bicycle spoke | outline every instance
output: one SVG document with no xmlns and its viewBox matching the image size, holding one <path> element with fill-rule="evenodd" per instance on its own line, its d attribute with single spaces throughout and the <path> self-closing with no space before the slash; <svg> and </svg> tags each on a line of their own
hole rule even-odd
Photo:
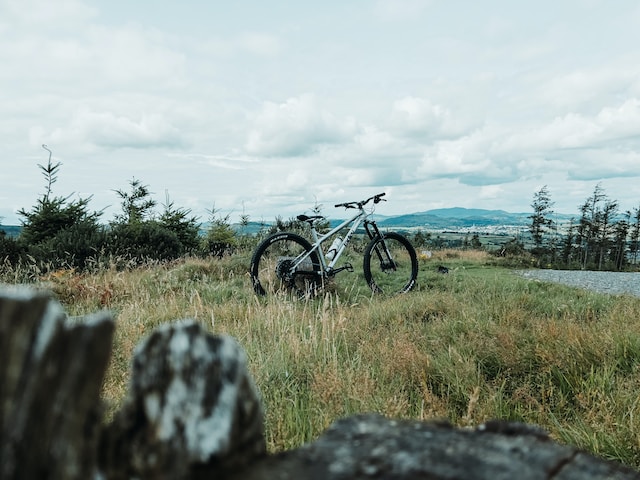
<svg viewBox="0 0 640 480">
<path fill-rule="evenodd" d="M 312 248 L 305 239 L 295 234 L 279 234 L 268 238 L 259 246 L 252 260 L 251 273 L 254 289 L 259 295 L 274 294 L 293 291 L 298 294 L 309 294 L 315 288 L 319 275 L 319 262 L 315 253 L 313 254 L 295 269 L 296 259 Z"/>
<path fill-rule="evenodd" d="M 365 253 L 364 267 L 365 277 L 371 288 L 375 293 L 396 294 L 412 290 L 417 276 L 417 260 L 415 251 L 407 239 L 396 233 L 388 233 L 381 238 L 377 238 L 372 241 Z"/>
</svg>

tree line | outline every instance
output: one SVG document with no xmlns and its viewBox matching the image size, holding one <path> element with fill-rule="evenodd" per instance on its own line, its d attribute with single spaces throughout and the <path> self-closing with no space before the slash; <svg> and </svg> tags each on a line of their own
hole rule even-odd
<svg viewBox="0 0 640 480">
<path fill-rule="evenodd" d="M 554 205 L 547 186 L 543 187 L 535 193 L 531 206 L 533 210 L 529 230 L 531 234 L 533 245 L 530 252 L 538 262 L 539 266 L 551 266 L 559 268 L 620 271 L 637 267 L 640 244 L 640 207 L 625 211 L 620 211 L 619 202 L 609 197 L 601 185 L 597 184 L 592 193 L 579 207 L 579 217 L 573 217 L 562 230 L 555 219 Z"/>
<path fill-rule="evenodd" d="M 50 155 L 47 165 L 38 165 L 45 179 L 45 191 L 30 209 L 20 209 L 17 214 L 21 217 L 22 228 L 18 237 L 10 237 L 0 227 L 0 266 L 34 265 L 43 270 L 70 268 L 86 269 L 97 263 L 112 262 L 129 265 L 152 260 L 165 261 L 188 255 L 213 255 L 220 256 L 234 247 L 238 240 L 227 216 L 222 216 L 212 207 L 207 228 L 202 232 L 200 221 L 187 209 L 178 207 L 167 197 L 159 215 L 155 214 L 157 203 L 152 197 L 148 186 L 134 178 L 130 181 L 128 190 L 114 190 L 121 202 L 121 212 L 107 225 L 100 223 L 102 211 L 91 211 L 89 207 L 91 197 L 75 199 L 54 195 L 53 190 L 62 163 L 52 163 Z"/>
</svg>

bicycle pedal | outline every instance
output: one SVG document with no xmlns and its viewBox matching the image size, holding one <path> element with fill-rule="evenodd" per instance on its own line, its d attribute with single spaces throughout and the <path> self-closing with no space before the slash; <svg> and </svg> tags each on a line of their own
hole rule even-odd
<svg viewBox="0 0 640 480">
<path fill-rule="evenodd" d="M 354 270 L 354 269 L 351 263 L 346 263 L 343 267 L 343 269 L 349 272 L 353 272 Z"/>
<path fill-rule="evenodd" d="M 342 271 L 354 272 L 353 266 L 349 263 L 347 263 L 342 266 L 331 271 L 330 274 L 330 275 L 334 275 Z"/>
</svg>

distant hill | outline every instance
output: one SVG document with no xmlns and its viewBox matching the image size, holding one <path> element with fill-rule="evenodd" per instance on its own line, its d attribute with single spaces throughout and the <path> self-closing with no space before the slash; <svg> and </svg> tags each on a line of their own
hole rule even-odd
<svg viewBox="0 0 640 480">
<path fill-rule="evenodd" d="M 0 225 L 0 230 L 4 231 L 8 237 L 16 237 L 18 236 L 20 232 L 22 227 L 20 226 L 8 226 Z"/>
<path fill-rule="evenodd" d="M 503 226 L 525 226 L 530 224 L 530 213 L 512 213 L 500 210 L 471 209 L 456 207 L 450 208 L 436 209 L 403 215 L 391 216 L 373 215 L 379 226 L 386 228 L 421 228 L 435 230 L 439 230 L 478 227 Z M 244 230 L 247 233 L 257 233 L 266 223 L 251 222 Z M 339 219 L 329 219 L 332 228 L 337 225 L 343 220 Z"/>
<path fill-rule="evenodd" d="M 454 207 L 452 208 L 445 208 L 429 210 L 423 213 L 445 218 L 456 218 L 485 217 L 489 217 L 498 218 L 518 216 L 519 217 L 532 215 L 529 213 L 510 213 L 503 210 L 470 209 L 468 208 Z M 417 213 L 418 216 L 421 213 Z"/>
<path fill-rule="evenodd" d="M 531 224 L 530 213 L 512 213 L 501 210 L 469 209 L 458 207 L 434 209 L 427 211 L 395 216 L 389 216 L 373 215 L 379 226 L 387 228 L 422 228 L 432 230 L 443 230 L 478 227 L 505 226 L 527 226 Z M 246 226 L 241 228 L 238 224 L 233 226 L 237 230 L 249 234 L 255 234 L 273 222 L 251 222 Z M 20 226 L 0 226 L 10 236 L 17 236 L 21 228 Z M 553 218 L 559 222 L 567 221 L 576 215 L 556 214 Z M 343 220 L 339 219 L 329 219 L 332 227 L 337 225 Z M 207 224 L 201 224 L 201 230 L 206 230 Z"/>
<path fill-rule="evenodd" d="M 530 224 L 530 213 L 511 213 L 501 210 L 468 209 L 466 208 L 455 207 L 453 208 L 435 209 L 417 213 L 391 217 L 387 217 L 378 221 L 379 225 L 387 227 L 421 227 L 433 229 L 466 228 L 476 226 L 523 225 L 522 226 Z"/>
</svg>

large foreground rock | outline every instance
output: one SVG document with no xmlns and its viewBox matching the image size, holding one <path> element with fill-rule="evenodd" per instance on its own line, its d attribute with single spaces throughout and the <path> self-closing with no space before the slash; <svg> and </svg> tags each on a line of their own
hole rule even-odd
<svg viewBox="0 0 640 480">
<path fill-rule="evenodd" d="M 84 322 L 71 325 L 59 304 L 52 301 L 47 293 L 5 287 L 0 289 L 0 479 L 88 479 L 94 474 L 97 446 L 101 415 L 99 397 L 104 375 L 111 353 L 111 342 L 114 325 L 109 314 L 101 313 L 86 318 Z"/>
<path fill-rule="evenodd" d="M 317 480 L 377 479 L 398 480 L 422 479 L 511 480 L 533 480 L 636 479 L 640 477 L 637 473 L 616 463 L 607 462 L 568 446 L 558 444 L 550 440 L 546 433 L 535 427 L 523 424 L 493 421 L 474 429 L 458 429 L 441 422 L 424 422 L 387 419 L 377 415 L 363 415 L 344 419 L 335 423 L 316 441 L 306 446 L 268 458 L 254 464 L 251 469 L 230 477 L 236 480 L 298 479 Z"/>
</svg>

